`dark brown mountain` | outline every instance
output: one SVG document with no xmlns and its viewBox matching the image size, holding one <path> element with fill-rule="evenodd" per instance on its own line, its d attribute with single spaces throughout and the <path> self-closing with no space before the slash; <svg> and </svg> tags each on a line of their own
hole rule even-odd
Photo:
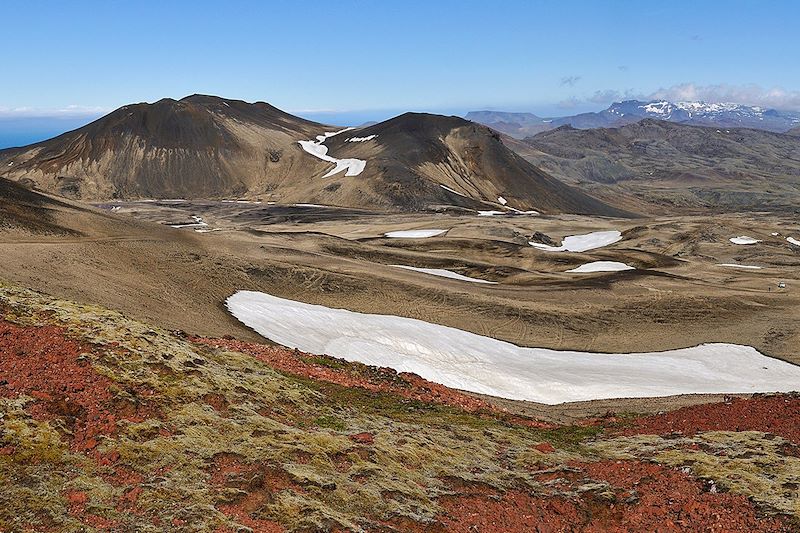
<svg viewBox="0 0 800 533">
<path fill-rule="evenodd" d="M 178 101 L 165 98 L 153 104 L 127 105 L 82 128 L 38 144 L 0 152 L 0 176 L 59 195 L 86 200 L 121 198 L 220 198 L 241 197 L 288 202 L 310 202 L 345 206 L 416 210 L 445 205 L 477 209 L 494 209 L 505 201 L 511 208 L 549 213 L 565 212 L 610 215 L 625 214 L 547 175 L 508 149 L 493 130 L 456 117 L 409 113 L 375 125 L 345 131 L 298 118 L 261 102 L 255 104 L 196 94 Z M 361 162 L 331 175 L 336 159 L 351 159 Z"/>
<path fill-rule="evenodd" d="M 422 209 L 431 204 L 452 205 L 478 209 L 501 205 L 504 199 L 510 207 L 521 210 L 619 215 L 623 213 L 550 176 L 523 159 L 505 145 L 498 134 L 489 128 L 454 116 L 449 117 L 419 113 L 407 113 L 381 123 L 330 137 L 326 143 L 332 153 L 341 158 L 357 158 L 367 161 L 362 181 L 355 184 L 360 194 L 370 196 L 373 202 L 383 201 L 413 209 Z M 340 179 L 331 177 L 331 187 L 338 186 Z"/>
<path fill-rule="evenodd" d="M 797 210 L 800 205 L 800 137 L 751 129 L 724 129 L 677 124 L 659 120 L 646 119 L 623 127 L 581 130 L 565 126 L 530 137 L 515 145 L 515 149 L 536 166 L 565 182 L 580 185 L 599 197 L 634 196 L 643 203 L 667 208 L 708 208 L 720 210 Z"/>
<path fill-rule="evenodd" d="M 253 189 L 267 189 L 271 183 L 287 178 L 301 166 L 312 172 L 318 162 L 308 160 L 294 141 L 305 138 L 322 129 L 321 125 L 292 116 L 264 103 L 253 104 L 207 96 L 195 95 L 180 100 L 164 99 L 152 104 L 141 103 L 125 106 L 84 127 L 47 141 L 22 148 L 0 152 L 2 176 L 34 184 L 41 189 L 74 198 L 95 199 L 150 197 L 158 198 L 181 197 L 194 198 L 244 194 Z"/>
</svg>

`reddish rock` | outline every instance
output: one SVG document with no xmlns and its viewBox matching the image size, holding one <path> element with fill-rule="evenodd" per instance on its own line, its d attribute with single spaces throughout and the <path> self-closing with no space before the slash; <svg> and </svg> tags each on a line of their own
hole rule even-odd
<svg viewBox="0 0 800 533">
<path fill-rule="evenodd" d="M 366 432 L 361 433 L 353 434 L 348 437 L 353 441 L 357 443 L 370 445 L 374 443 L 374 437 L 372 433 Z"/>
<path fill-rule="evenodd" d="M 117 430 L 117 419 L 140 421 L 155 413 L 140 406 L 130 406 L 116 403 L 109 390 L 114 381 L 97 373 L 84 355 L 91 352 L 94 347 L 68 338 L 64 329 L 54 326 L 20 326 L 0 319 L 0 374 L 5 382 L 0 388 L 0 397 L 15 397 L 26 394 L 36 400 L 26 408 L 33 417 L 40 420 L 60 419 L 69 432 L 68 437 L 71 450 L 85 452 L 94 449 L 100 441 L 101 436 L 114 434 Z M 142 391 L 131 390 L 134 395 Z"/>
<path fill-rule="evenodd" d="M 661 435 L 676 433 L 691 435 L 704 431 L 759 431 L 778 435 L 796 444 L 800 444 L 800 394 L 778 394 L 766 396 L 755 396 L 751 398 L 734 398 L 726 402 L 685 407 L 671 412 L 641 418 L 633 422 L 633 426 L 622 431 L 625 435 L 644 434 L 651 433 Z"/>
<path fill-rule="evenodd" d="M 708 492 L 702 482 L 678 470 L 640 461 L 602 461 L 593 463 L 573 463 L 570 471 L 559 472 L 556 477 L 565 478 L 565 485 L 557 487 L 565 493 L 550 496 L 515 490 L 500 492 L 484 485 L 461 484 L 453 488 L 458 494 L 440 498 L 439 503 L 443 510 L 434 524 L 422 525 L 403 522 L 403 531 L 457 532 L 470 533 L 528 532 L 691 532 L 700 531 L 733 533 L 738 532 L 789 532 L 795 529 L 780 517 L 762 517 L 745 496 Z M 590 481 L 607 483 L 614 494 L 577 491 Z"/>
<path fill-rule="evenodd" d="M 535 447 L 533 448 L 542 453 L 548 454 L 554 452 L 555 448 L 551 444 L 547 442 L 543 442 L 534 446 Z"/>
<path fill-rule="evenodd" d="M 88 501 L 88 497 L 86 493 L 81 491 L 71 491 L 66 494 L 67 500 L 70 506 L 79 506 L 83 507 Z"/>
</svg>

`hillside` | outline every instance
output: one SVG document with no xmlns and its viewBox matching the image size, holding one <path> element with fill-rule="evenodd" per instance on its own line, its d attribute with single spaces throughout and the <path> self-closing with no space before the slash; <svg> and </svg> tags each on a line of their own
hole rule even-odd
<svg viewBox="0 0 800 533">
<path fill-rule="evenodd" d="M 326 143 L 337 157 L 358 158 L 367 161 L 361 180 L 355 182 L 334 176 L 326 188 L 341 187 L 342 193 L 374 203 L 382 203 L 417 210 L 433 204 L 479 208 L 489 206 L 502 210 L 504 204 L 519 210 L 534 210 L 545 213 L 589 213 L 605 215 L 626 215 L 622 211 L 612 208 L 576 189 L 565 185 L 529 163 L 508 148 L 497 134 L 488 128 L 459 118 L 417 113 L 407 113 L 381 123 L 331 137 Z"/>
<path fill-rule="evenodd" d="M 529 531 L 545 528 L 562 531 L 659 530 L 791 531 L 797 526 L 798 397 L 785 395 L 733 400 L 649 416 L 608 414 L 565 425 L 502 412 L 480 400 L 406 374 L 270 346 L 169 333 L 99 307 L 79 305 L 7 285 L 0 287 L 0 369 L 4 377 L 0 390 L 0 529 L 11 531 L 196 531 L 237 532 L 330 531 L 407 532 Z"/>
<path fill-rule="evenodd" d="M 275 201 L 280 203 L 307 202 L 355 207 L 414 211 L 443 205 L 478 209 L 502 208 L 505 202 L 515 209 L 555 213 L 566 212 L 609 215 L 625 214 L 553 179 L 507 149 L 490 129 L 453 117 L 409 113 L 376 125 L 353 129 L 331 128 L 296 117 L 261 102 L 255 104 L 196 94 L 178 101 L 165 99 L 152 104 L 136 104 L 123 107 L 82 128 L 38 144 L 0 152 L 0 176 L 59 195 L 84 200 L 155 198 L 248 198 Z"/>
<path fill-rule="evenodd" d="M 531 162 L 565 182 L 581 185 L 598 194 L 609 194 L 609 188 L 667 207 L 706 207 L 718 210 L 761 209 L 795 210 L 800 203 L 800 139 L 794 136 L 749 129 L 724 129 L 692 126 L 647 119 L 636 123 L 616 128 L 581 130 L 565 126 L 525 139 L 525 148 L 516 143 L 515 148 Z"/>
<path fill-rule="evenodd" d="M 82 128 L 34 145 L 0 152 L 2 176 L 23 182 L 60 195 L 87 200 L 143 197 L 164 198 L 185 197 L 196 198 L 243 194 L 253 190 L 264 191 L 296 172 L 313 172 L 321 164 L 305 157 L 295 142 L 300 138 L 307 138 L 322 129 L 321 125 L 292 116 L 264 103 L 250 103 L 194 94 L 181 100 L 164 99 L 152 104 L 141 103 L 124 106 Z"/>
</svg>

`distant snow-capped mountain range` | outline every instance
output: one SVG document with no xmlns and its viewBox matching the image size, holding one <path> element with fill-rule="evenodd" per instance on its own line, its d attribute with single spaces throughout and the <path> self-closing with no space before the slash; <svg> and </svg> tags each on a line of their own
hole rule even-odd
<svg viewBox="0 0 800 533">
<path fill-rule="evenodd" d="M 603 127 L 616 127 L 650 118 L 685 124 L 731 128 L 736 127 L 751 128 L 783 133 L 800 126 L 800 112 L 784 111 L 732 103 L 679 102 L 675 103 L 663 100 L 648 101 L 629 100 L 614 103 L 605 110 L 563 117 L 543 118 L 530 113 L 516 113 L 492 111 L 477 111 L 467 113 L 466 119 L 484 124 L 502 132 L 518 138 L 522 138 L 557 127 L 567 125 L 580 129 L 587 129 Z"/>
</svg>

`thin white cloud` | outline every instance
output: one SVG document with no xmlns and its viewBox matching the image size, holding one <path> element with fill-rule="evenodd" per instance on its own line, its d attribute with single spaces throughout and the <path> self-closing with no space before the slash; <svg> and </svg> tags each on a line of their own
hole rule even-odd
<svg viewBox="0 0 800 533">
<path fill-rule="evenodd" d="M 741 85 L 718 84 L 714 85 L 698 85 L 691 83 L 683 83 L 666 88 L 662 88 L 647 96 L 648 99 L 663 99 L 673 101 L 702 101 L 710 103 L 730 102 L 749 105 L 788 110 L 800 110 L 800 91 L 784 89 L 777 87 L 767 89 L 755 84 Z"/>
<path fill-rule="evenodd" d="M 109 112 L 110 110 L 104 107 L 96 106 L 69 105 L 61 108 L 16 107 L 0 106 L 0 119 L 44 118 L 78 118 L 98 116 Z"/>
<path fill-rule="evenodd" d="M 743 85 L 718 84 L 714 85 L 699 85 L 692 83 L 682 83 L 665 88 L 661 88 L 651 93 L 645 93 L 630 89 L 623 91 L 613 89 L 599 90 L 590 95 L 581 97 L 573 96 L 558 103 L 559 107 L 566 109 L 578 107 L 585 104 L 608 105 L 614 102 L 633 99 L 642 101 L 667 100 L 672 102 L 691 101 L 700 101 L 708 103 L 735 103 L 784 110 L 800 111 L 800 91 L 789 90 L 778 87 L 767 89 L 755 84 Z"/>
</svg>

